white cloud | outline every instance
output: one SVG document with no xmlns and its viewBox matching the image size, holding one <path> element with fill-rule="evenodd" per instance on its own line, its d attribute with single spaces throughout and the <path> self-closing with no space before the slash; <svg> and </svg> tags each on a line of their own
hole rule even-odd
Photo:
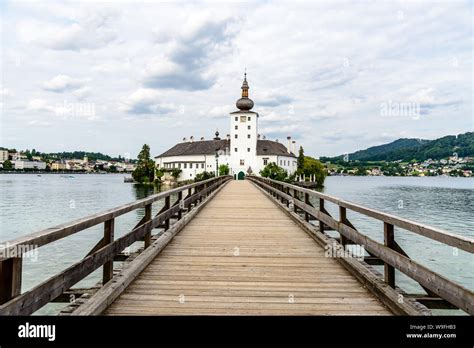
<svg viewBox="0 0 474 348">
<path fill-rule="evenodd" d="M 31 111 L 36 111 L 55 112 L 57 108 L 53 106 L 48 103 L 45 99 L 37 98 L 33 99 L 28 102 L 27 109 Z"/>
<path fill-rule="evenodd" d="M 155 90 L 149 89 L 138 89 L 130 95 L 120 104 L 119 109 L 129 114 L 158 114 L 163 115 L 177 110 L 177 108 L 174 104 L 170 103 L 163 103 L 159 101 L 165 98 L 161 93 Z"/>
<path fill-rule="evenodd" d="M 217 127 L 226 135 L 229 127 L 228 112 L 235 110 L 235 101 L 240 97 L 243 69 L 247 68 L 251 97 L 255 103 L 254 111 L 260 113 L 259 126 L 269 137 L 286 139 L 287 134 L 299 139 L 309 155 L 332 155 L 373 145 L 384 139 L 358 135 L 369 134 L 422 138 L 431 138 L 472 130 L 472 12 L 468 2 L 377 2 L 368 7 L 363 3 L 318 2 L 296 3 L 270 1 L 262 3 L 237 2 L 227 5 L 213 2 L 169 3 L 144 2 L 137 5 L 133 2 L 62 2 L 43 0 L 9 3 L 2 18 L 3 60 L 8 68 L 3 70 L 2 85 L 15 93 L 4 100 L 9 117 L 8 125 L 2 125 L 2 136 L 13 141 L 12 147 L 31 148 L 33 141 L 60 151 L 58 143 L 66 144 L 78 134 L 87 134 L 90 119 L 107 119 L 102 129 L 97 121 L 93 126 L 99 136 L 87 143 L 98 151 L 116 153 L 137 152 L 145 139 L 155 152 L 163 151 L 185 135 L 193 133 L 210 137 Z M 40 113 L 56 112 L 54 96 L 62 103 L 67 95 L 74 110 L 79 111 L 83 100 L 94 100 L 100 117 L 76 117 L 74 126 L 59 123 L 41 139 L 28 129 L 18 134 L 17 129 Z M 420 104 L 424 116 L 416 121 L 380 116 L 380 105 L 391 100 L 397 102 L 413 101 Z M 136 128 L 130 133 L 130 117 Z M 64 139 L 57 139 L 57 133 L 64 134 Z M 56 78 L 59 73 L 68 77 Z"/>
<path fill-rule="evenodd" d="M 55 50 L 64 50 L 79 51 L 82 49 L 97 49 L 105 46 L 117 39 L 117 34 L 111 23 L 115 17 L 113 13 L 84 13 L 83 16 L 73 23 L 67 25 L 45 22 L 37 20 L 24 20 L 19 23 L 18 28 L 18 34 L 21 40 L 28 44 L 32 43 L 44 47 Z"/>
<path fill-rule="evenodd" d="M 208 89 L 214 84 L 216 79 L 215 75 L 207 70 L 213 62 L 214 55 L 221 55 L 227 53 L 231 38 L 236 34 L 230 29 L 233 19 L 220 16 L 216 17 L 206 12 L 199 12 L 188 15 L 182 28 L 177 28 L 178 32 L 172 35 L 167 31 L 160 31 L 155 28 L 154 33 L 158 43 L 162 43 L 164 53 L 153 58 L 146 67 L 143 74 L 143 85 L 148 88 L 166 88 L 191 91 Z"/>
<path fill-rule="evenodd" d="M 81 79 L 73 78 L 67 75 L 58 75 L 43 84 L 43 88 L 49 91 L 61 93 L 67 91 L 78 90 L 84 87 L 85 80 Z"/>
</svg>

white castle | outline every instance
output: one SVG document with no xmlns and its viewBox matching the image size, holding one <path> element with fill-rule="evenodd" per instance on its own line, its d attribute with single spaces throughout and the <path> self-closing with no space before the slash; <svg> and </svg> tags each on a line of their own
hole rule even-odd
<svg viewBox="0 0 474 348">
<path fill-rule="evenodd" d="M 249 174 L 257 175 L 268 164 L 273 162 L 284 169 L 290 174 L 296 171 L 297 165 L 295 143 L 287 136 L 288 147 L 277 141 L 266 140 L 258 134 L 258 122 L 259 114 L 251 110 L 255 103 L 248 97 L 249 86 L 245 75 L 242 87 L 242 97 L 235 103 L 239 110 L 230 113 L 230 132 L 225 139 L 221 139 L 217 130 L 212 140 L 197 140 L 191 137 L 182 141 L 160 155 L 155 157 L 156 167 L 168 169 L 178 168 L 182 170 L 178 180 L 180 181 L 192 179 L 198 174 L 207 171 L 215 174 L 219 165 L 225 164 L 229 165 L 230 173 L 236 179 L 242 180 Z"/>
</svg>

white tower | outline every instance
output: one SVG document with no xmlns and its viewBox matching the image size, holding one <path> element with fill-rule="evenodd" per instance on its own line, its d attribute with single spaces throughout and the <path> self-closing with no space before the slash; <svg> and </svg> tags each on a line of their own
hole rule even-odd
<svg viewBox="0 0 474 348">
<path fill-rule="evenodd" d="M 231 128 L 230 153 L 232 174 L 238 179 L 242 179 L 251 172 L 255 174 L 255 170 L 257 167 L 257 155 L 258 113 L 249 110 L 253 109 L 254 103 L 248 96 L 249 87 L 245 73 L 242 88 L 242 97 L 236 102 L 236 106 L 240 110 L 230 113 Z"/>
</svg>

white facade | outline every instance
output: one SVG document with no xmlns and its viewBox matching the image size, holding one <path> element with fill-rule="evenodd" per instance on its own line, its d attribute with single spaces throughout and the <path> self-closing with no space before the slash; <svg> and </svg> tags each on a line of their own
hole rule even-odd
<svg viewBox="0 0 474 348">
<path fill-rule="evenodd" d="M 217 172 L 216 161 L 216 153 L 218 165 L 227 164 L 230 169 L 230 174 L 240 179 L 249 174 L 257 175 L 267 164 L 274 162 L 291 174 L 297 170 L 297 160 L 294 154 L 295 149 L 291 148 L 294 143 L 289 140 L 288 147 L 277 141 L 273 141 L 260 139 L 258 131 L 258 113 L 250 111 L 254 104 L 248 97 L 248 85 L 245 78 L 242 87 L 242 98 L 237 101 L 236 105 L 241 110 L 230 113 L 230 139 L 220 139 L 218 131 L 214 140 L 200 141 L 194 141 L 192 137 L 188 142 L 186 139 L 161 155 L 155 158 L 157 168 L 169 169 L 178 168 L 182 170 L 179 181 L 194 179 L 196 175 L 205 171 L 213 173 Z"/>
<path fill-rule="evenodd" d="M 216 162 L 216 156 L 211 154 L 195 155 L 189 155 L 173 156 L 158 158 L 156 160 L 156 164 L 158 168 L 171 169 L 181 169 L 179 180 L 185 180 L 194 179 L 196 175 L 205 171 L 216 174 L 216 164 L 220 165 L 225 164 L 230 165 L 230 157 L 225 154 L 225 151 L 219 151 L 219 156 Z"/>
<path fill-rule="evenodd" d="M 9 159 L 9 154 L 7 150 L 0 150 L 0 161 L 5 161 Z"/>
<path fill-rule="evenodd" d="M 12 162 L 14 166 L 15 169 L 32 169 L 43 170 L 46 168 L 46 164 L 45 162 L 33 161 L 26 161 L 18 160 Z"/>
<path fill-rule="evenodd" d="M 259 167 L 257 157 L 258 119 L 258 114 L 254 112 L 241 112 L 230 113 L 231 134 L 230 145 L 230 161 L 233 175 L 242 172 L 247 175 L 251 172 L 256 174 L 259 172 L 258 167 Z"/>
</svg>

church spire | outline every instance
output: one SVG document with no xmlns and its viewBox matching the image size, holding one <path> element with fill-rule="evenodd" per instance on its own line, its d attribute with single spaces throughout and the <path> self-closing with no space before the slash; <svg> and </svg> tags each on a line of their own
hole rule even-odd
<svg viewBox="0 0 474 348">
<path fill-rule="evenodd" d="M 242 97 L 244 98 L 248 98 L 248 92 L 249 88 L 248 83 L 246 79 L 246 71 L 244 74 L 244 79 L 241 89 L 242 87 Z"/>
<path fill-rule="evenodd" d="M 249 97 L 248 99 L 249 93 L 248 95 L 249 86 L 246 77 L 246 71 L 244 74 L 244 80 L 241 87 L 242 91 L 242 96 L 236 103 L 237 108 L 241 110 L 242 111 L 248 111 L 252 109 L 254 105 L 254 103 Z"/>
</svg>

